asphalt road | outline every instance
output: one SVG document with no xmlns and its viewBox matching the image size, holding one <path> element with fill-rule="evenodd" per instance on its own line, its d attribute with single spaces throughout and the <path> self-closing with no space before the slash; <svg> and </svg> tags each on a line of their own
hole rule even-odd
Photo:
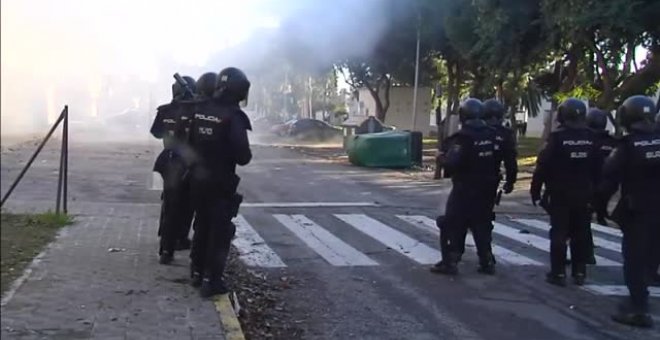
<svg viewBox="0 0 660 340">
<path fill-rule="evenodd" d="M 457 278 L 449 278 L 429 273 L 428 267 L 438 260 L 437 233 L 433 225 L 440 195 L 448 190 L 448 183 L 428 181 L 423 176 L 396 171 L 362 169 L 317 157 L 307 156 L 289 148 L 255 145 L 253 162 L 240 170 L 242 181 L 239 189 L 246 197 L 237 220 L 238 232 L 234 243 L 244 263 L 274 282 L 284 277 L 296 284 L 282 293 L 288 314 L 309 339 L 660 339 L 659 330 L 637 330 L 611 322 L 610 317 L 625 290 L 621 273 L 620 234 L 614 229 L 595 229 L 599 265 L 589 267 L 588 286 L 560 288 L 548 285 L 543 279 L 548 267 L 548 249 L 547 216 L 527 204 L 527 188 L 519 187 L 500 207 L 494 237 L 497 273 L 494 277 L 478 274 L 474 247 L 469 244 Z M 159 145 L 133 144 L 120 145 L 98 144 L 76 145 L 72 149 L 70 188 L 72 203 L 89 201 L 137 204 L 158 204 L 159 184 L 149 171 Z M 16 208 L 53 204 L 56 172 L 35 169 L 39 176 L 27 176 L 7 206 Z M 8 153 L 3 155 L 3 194 L 29 153 Z M 38 168 L 57 161 L 56 149 L 50 148 L 34 166 Z M 660 290 L 654 287 L 652 303 L 656 323 L 660 323 Z"/>
</svg>

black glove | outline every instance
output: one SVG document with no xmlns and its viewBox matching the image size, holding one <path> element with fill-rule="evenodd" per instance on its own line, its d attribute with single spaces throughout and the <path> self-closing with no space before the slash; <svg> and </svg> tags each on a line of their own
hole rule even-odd
<svg viewBox="0 0 660 340">
<path fill-rule="evenodd" d="M 503 192 L 506 194 L 508 194 L 512 192 L 514 188 L 514 183 L 510 182 L 505 182 L 505 183 L 502 188 Z"/>
</svg>

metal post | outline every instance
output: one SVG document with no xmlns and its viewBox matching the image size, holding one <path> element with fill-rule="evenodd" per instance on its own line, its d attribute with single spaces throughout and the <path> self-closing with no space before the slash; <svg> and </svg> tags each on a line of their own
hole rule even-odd
<svg viewBox="0 0 660 340">
<path fill-rule="evenodd" d="M 414 131 L 416 127 L 417 105 L 418 86 L 419 78 L 419 67 L 420 51 L 421 29 L 421 12 L 418 15 L 417 35 L 416 50 L 415 73 L 414 81 L 413 102 L 413 115 L 412 126 L 411 130 Z"/>
<path fill-rule="evenodd" d="M 18 177 L 12 184 L 10 188 L 7 192 L 2 199 L 0 203 L 0 207 L 4 205 L 5 202 L 10 195 L 23 177 L 31 165 L 45 145 L 55 130 L 57 128 L 64 118 L 64 114 L 66 110 L 66 106 L 61 114 L 35 152 L 31 157 L 26 165 L 22 170 Z"/>
<path fill-rule="evenodd" d="M 68 141 L 69 133 L 69 116 L 68 105 L 64 108 L 65 114 L 63 131 L 64 131 L 63 135 L 64 143 L 64 173 L 63 180 L 64 178 L 63 189 L 63 211 L 66 215 L 68 212 L 68 203 L 67 205 L 68 199 L 68 153 L 69 139 Z"/>
<path fill-rule="evenodd" d="M 63 127 L 62 134 L 62 141 L 60 153 L 60 159 L 58 175 L 57 193 L 56 202 L 56 214 L 60 215 L 61 207 L 62 189 L 63 185 L 64 165 L 64 160 L 65 154 L 64 150 L 65 146 L 65 132 Z M 66 117 L 63 121 L 66 122 Z M 65 110 L 66 112 L 66 107 Z"/>
</svg>

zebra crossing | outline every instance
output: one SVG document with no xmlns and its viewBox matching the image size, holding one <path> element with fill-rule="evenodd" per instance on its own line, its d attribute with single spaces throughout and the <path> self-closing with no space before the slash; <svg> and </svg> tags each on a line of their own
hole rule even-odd
<svg viewBox="0 0 660 340">
<path fill-rule="evenodd" d="M 392 217 L 370 216 L 366 214 L 328 213 L 327 216 L 296 214 L 272 214 L 269 225 L 257 228 L 248 221 L 250 216 L 240 215 L 234 219 L 237 230 L 233 243 L 239 253 L 239 257 L 247 266 L 267 268 L 281 268 L 297 265 L 289 262 L 278 253 L 276 244 L 282 241 L 273 242 L 275 246 L 269 245 L 267 235 L 275 231 L 295 236 L 302 244 L 329 265 L 339 267 L 369 267 L 385 265 L 385 261 L 381 260 L 356 244 L 352 237 L 346 236 L 365 237 L 383 246 L 389 253 L 419 265 L 429 265 L 441 260 L 441 254 L 436 244 L 439 232 L 434 219 L 423 215 L 393 215 Z M 549 224 L 543 220 L 519 218 L 503 222 L 494 222 L 493 252 L 501 266 L 549 266 L 548 254 L 550 242 L 548 238 Z M 597 225 L 592 228 L 596 250 L 597 267 L 621 267 L 621 231 Z M 582 287 L 585 291 L 600 295 L 623 295 L 627 293 L 624 286 L 607 284 L 590 284 Z M 653 287 L 649 288 L 651 297 L 660 297 L 660 288 Z M 467 247 L 474 247 L 474 240 L 469 235 L 466 240 Z M 263 224 L 264 219 L 260 218 L 254 220 Z M 332 222 L 332 228 L 327 227 Z"/>
</svg>

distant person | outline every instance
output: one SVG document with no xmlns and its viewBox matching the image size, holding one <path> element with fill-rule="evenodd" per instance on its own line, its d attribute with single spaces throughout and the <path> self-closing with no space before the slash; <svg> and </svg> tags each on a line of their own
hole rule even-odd
<svg viewBox="0 0 660 340">
<path fill-rule="evenodd" d="M 653 116 L 657 109 L 653 100 L 644 96 L 632 96 L 624 101 L 618 110 L 618 114 L 621 124 L 628 133 L 621 141 L 607 161 L 603 170 L 603 180 L 599 189 L 600 198 L 606 204 L 620 188 L 621 197 L 612 214 L 612 219 L 620 225 L 623 233 L 622 245 L 624 262 L 623 267 L 624 279 L 629 291 L 630 296 L 627 302 L 619 306 L 619 311 L 612 317 L 614 321 L 633 326 L 646 328 L 653 326 L 653 320 L 649 314 L 649 297 L 648 284 L 658 279 L 658 265 L 660 261 L 660 211 L 657 206 L 660 201 L 660 135 L 653 123 Z"/>
<path fill-rule="evenodd" d="M 239 103 L 245 100 L 248 96 L 250 84 L 245 74 L 237 68 L 230 67 L 222 70 L 218 75 L 213 100 L 198 106 L 191 123 L 190 132 L 190 143 L 196 158 L 191 169 L 191 197 L 193 201 L 197 220 L 191 253 L 191 267 L 193 274 L 193 285 L 200 285 L 200 296 L 205 297 L 227 293 L 228 289 L 223 278 L 232 239 L 235 235 L 236 227 L 231 221 L 238 213 L 242 197 L 237 191 L 240 178 L 236 173 L 236 167 L 247 165 L 252 158 L 247 132 L 251 127 L 249 118 L 240 108 Z"/>
<path fill-rule="evenodd" d="M 188 89 L 176 81 L 172 86 L 173 100 L 169 103 L 159 107 L 150 131 L 153 136 L 163 140 L 164 149 L 157 158 L 153 169 L 162 176 L 163 182 L 161 213 L 158 233 L 160 237 L 159 260 L 160 264 L 170 264 L 173 260 L 175 250 L 190 249 L 190 243 L 188 233 L 193 214 L 192 207 L 188 199 L 188 187 L 186 178 L 187 164 L 184 157 L 189 146 L 187 145 L 188 133 L 186 129 L 194 108 L 194 102 L 195 80 L 190 77 L 183 77 Z M 185 229 L 186 234 L 182 235 Z"/>
</svg>

